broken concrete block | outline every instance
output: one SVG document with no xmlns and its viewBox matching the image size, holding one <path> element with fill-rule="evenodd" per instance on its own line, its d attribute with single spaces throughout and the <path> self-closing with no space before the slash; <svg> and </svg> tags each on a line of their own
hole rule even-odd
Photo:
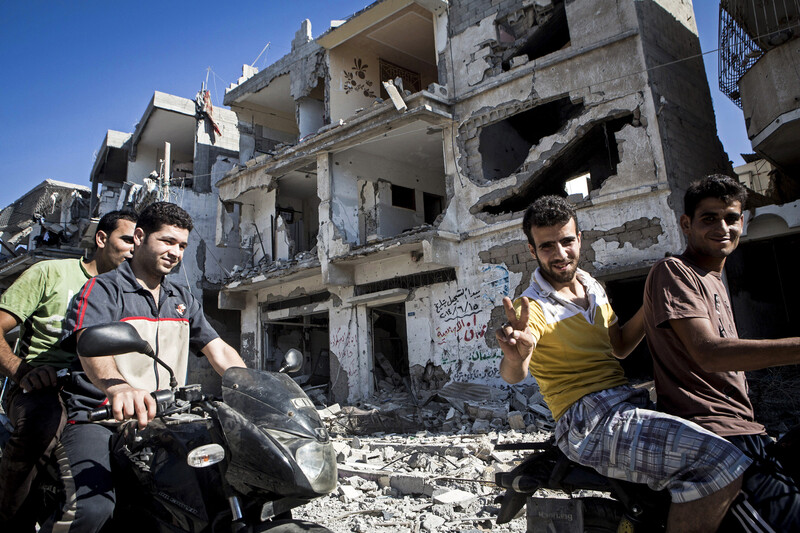
<svg viewBox="0 0 800 533">
<path fill-rule="evenodd" d="M 444 518 L 431 514 L 425 514 L 421 521 L 421 528 L 426 531 L 433 532 L 438 531 L 441 526 L 445 524 L 446 520 Z"/>
<path fill-rule="evenodd" d="M 514 70 L 512 69 L 519 67 L 528 63 L 529 59 L 527 55 L 522 55 L 520 56 L 515 56 L 510 59 L 510 69 Z"/>
<path fill-rule="evenodd" d="M 508 414 L 508 423 L 511 429 L 520 430 L 525 430 L 527 426 L 526 425 L 523 414 L 518 411 L 513 411 Z"/>
<path fill-rule="evenodd" d="M 357 437 L 359 436 L 354 436 L 351 441 L 351 445 L 350 443 L 351 448 L 356 449 L 360 449 L 362 445 L 361 444 L 361 440 Z"/>
<path fill-rule="evenodd" d="M 425 484 L 425 478 L 421 476 L 402 474 L 395 474 L 390 477 L 390 486 L 401 494 L 405 495 L 424 494 Z"/>
<path fill-rule="evenodd" d="M 464 507 L 474 502 L 477 498 L 476 494 L 460 490 L 452 490 L 433 496 L 433 502 L 436 504 L 443 504 Z"/>
<path fill-rule="evenodd" d="M 483 419 L 479 419 L 474 422 L 472 428 L 472 432 L 477 433 L 484 434 L 489 432 L 490 426 L 490 421 Z"/>
<path fill-rule="evenodd" d="M 359 499 L 362 497 L 363 493 L 354 487 L 347 485 L 340 485 L 338 489 L 339 499 L 345 503 Z"/>
</svg>

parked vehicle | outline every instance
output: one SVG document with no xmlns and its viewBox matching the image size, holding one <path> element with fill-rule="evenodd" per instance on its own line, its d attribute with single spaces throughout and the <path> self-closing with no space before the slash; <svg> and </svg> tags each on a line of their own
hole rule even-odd
<svg viewBox="0 0 800 533">
<path fill-rule="evenodd" d="M 88 357 L 136 352 L 150 357 L 170 371 L 171 389 L 151 393 L 158 403 L 157 417 L 141 430 L 134 419 L 120 424 L 112 438 L 112 466 L 117 497 L 112 529 L 116 531 L 157 532 L 330 533 L 328 529 L 316 524 L 291 519 L 291 510 L 333 490 L 337 481 L 336 461 L 330 438 L 313 404 L 303 391 L 286 373 L 300 369 L 302 354 L 290 349 L 279 372 L 267 372 L 242 368 L 228 368 L 222 379 L 222 400 L 205 395 L 198 384 L 177 387 L 172 370 L 155 356 L 151 348 L 129 323 L 119 322 L 85 329 L 78 342 L 78 354 Z M 110 405 L 93 411 L 89 418 L 99 420 L 111 418 Z"/>
<path fill-rule="evenodd" d="M 607 533 L 611 532 L 632 533 L 665 531 L 671 497 L 666 490 L 657 492 L 644 485 L 604 477 L 592 469 L 570 461 L 551 439 L 545 442 L 535 443 L 499 444 L 495 450 L 527 450 L 532 453 L 512 470 L 495 474 L 495 484 L 507 490 L 502 497 L 497 523 L 503 524 L 520 515 L 528 499 L 539 489 L 560 490 L 572 495 L 583 491 L 599 491 L 610 494 L 610 497 L 581 496 L 571 499 L 538 497 L 533 499 L 534 509 L 528 509 L 530 533 L 546 532 L 551 533 Z M 775 444 L 774 453 L 789 474 L 797 480 L 800 470 L 800 426 L 789 432 Z M 743 531 L 737 520 L 728 516 L 719 530 L 728 532 Z"/>
</svg>

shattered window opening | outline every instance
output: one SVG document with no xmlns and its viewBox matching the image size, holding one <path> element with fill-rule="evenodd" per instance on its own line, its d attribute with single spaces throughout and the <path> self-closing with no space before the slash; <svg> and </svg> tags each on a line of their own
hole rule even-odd
<svg viewBox="0 0 800 533">
<path fill-rule="evenodd" d="M 498 41 L 503 48 L 501 59 L 502 71 L 508 71 L 511 67 L 511 58 L 519 56 L 526 56 L 529 61 L 539 58 L 569 46 L 571 41 L 565 7 L 565 1 L 553 1 L 549 6 L 542 7 L 535 4 L 513 12 L 497 20 Z"/>
<path fill-rule="evenodd" d="M 570 120 L 583 112 L 584 108 L 583 103 L 573 104 L 567 96 L 532 108 L 481 128 L 479 136 L 479 149 L 484 179 L 491 180 L 504 178 L 518 171 L 526 159 L 532 147 L 540 142 L 543 138 L 556 133 L 566 125 Z"/>
<path fill-rule="evenodd" d="M 314 385 L 327 384 L 330 380 L 329 318 L 327 313 L 318 313 L 286 320 L 268 320 L 261 322 L 264 333 L 265 356 L 262 365 L 264 370 L 277 371 L 284 355 L 288 350 L 293 348 L 299 350 L 304 356 L 303 365 L 297 374 L 304 377 L 300 379 L 303 384 Z"/>
<path fill-rule="evenodd" d="M 444 210 L 444 197 L 431 193 L 423 192 L 423 198 L 424 220 L 426 224 L 433 225 L 438 217 Z"/>
<path fill-rule="evenodd" d="M 416 210 L 416 205 L 415 190 L 410 188 L 393 184 L 391 185 L 392 199 L 392 206 L 404 208 L 412 210 Z"/>
<path fill-rule="evenodd" d="M 327 301 L 330 297 L 330 291 L 323 291 L 321 292 L 299 297 L 264 303 L 261 306 L 261 311 L 266 312 L 304 306 L 305 305 Z"/>
<path fill-rule="evenodd" d="M 536 198 L 549 194 L 565 196 L 565 176 L 571 177 L 583 173 L 590 173 L 590 190 L 599 189 L 604 181 L 610 176 L 616 174 L 616 168 L 620 161 L 620 157 L 615 135 L 625 126 L 633 123 L 633 114 L 628 114 L 618 118 L 614 118 L 595 124 L 584 134 L 574 142 L 546 161 L 547 165 L 529 178 L 526 186 L 520 192 L 515 192 L 497 205 L 486 205 L 481 211 L 494 215 L 525 210 Z"/>
<path fill-rule="evenodd" d="M 416 288 L 445 282 L 456 281 L 456 274 L 454 268 L 446 268 L 417 274 L 413 274 L 365 284 L 354 285 L 354 296 L 358 296 L 396 288 L 400 288 L 412 290 Z"/>
</svg>

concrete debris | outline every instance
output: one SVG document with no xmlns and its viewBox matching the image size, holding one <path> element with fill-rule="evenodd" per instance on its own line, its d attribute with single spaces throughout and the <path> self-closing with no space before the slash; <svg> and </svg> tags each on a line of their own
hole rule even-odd
<svg viewBox="0 0 800 533">
<path fill-rule="evenodd" d="M 370 398 L 355 405 L 342 407 L 338 404 L 320 408 L 318 412 L 332 434 L 356 436 L 371 435 L 378 433 L 412 433 L 426 430 L 456 434 L 477 433 L 481 434 L 510 429 L 518 431 L 535 433 L 541 430 L 553 431 L 554 422 L 541 394 L 535 385 L 504 390 L 480 384 L 451 382 L 435 390 L 417 390 L 412 394 L 410 381 L 396 372 L 379 352 L 376 361 L 387 377 L 377 381 L 377 392 Z M 323 405 L 327 392 L 317 387 L 304 387 L 317 405 Z"/>
<path fill-rule="evenodd" d="M 480 435 L 468 433 L 457 435 L 424 431 L 403 434 L 389 433 L 354 437 L 342 434 L 332 436 L 338 464 L 339 485 L 334 493 L 293 510 L 295 517 L 320 523 L 335 533 L 358 531 L 396 533 L 414 531 L 434 531 L 444 533 L 472 531 L 526 532 L 526 521 L 524 516 L 502 526 L 495 523 L 499 508 L 494 502 L 503 492 L 493 484 L 495 472 L 511 470 L 524 456 L 524 452 L 494 451 L 497 443 L 520 442 L 540 442 L 550 438 L 551 433 L 544 431 L 531 434 L 505 429 Z M 549 492 L 547 496 L 565 496 Z"/>
<path fill-rule="evenodd" d="M 336 533 L 359 531 L 401 532 L 420 531 L 454 532 L 479 531 L 521 532 L 527 530 L 524 516 L 502 526 L 494 524 L 499 508 L 493 501 L 503 492 L 493 484 L 495 473 L 510 470 L 525 456 L 524 452 L 494 451 L 500 442 L 540 442 L 550 437 L 554 424 L 537 386 L 513 387 L 507 390 L 468 383 L 449 383 L 436 390 L 409 391 L 410 381 L 387 368 L 385 372 L 389 377 L 372 397 L 355 405 L 342 406 L 337 403 L 317 409 L 329 429 L 338 463 L 339 486 L 335 492 L 298 509 L 295 516 L 321 523 Z"/>
</svg>

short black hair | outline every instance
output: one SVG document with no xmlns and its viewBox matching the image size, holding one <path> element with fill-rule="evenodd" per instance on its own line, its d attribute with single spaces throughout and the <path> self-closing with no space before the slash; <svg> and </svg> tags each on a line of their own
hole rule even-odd
<svg viewBox="0 0 800 533">
<path fill-rule="evenodd" d="M 574 206 L 568 202 L 565 198 L 554 195 L 547 195 L 539 198 L 532 203 L 526 211 L 523 217 L 523 230 L 530 244 L 535 247 L 535 243 L 531 231 L 532 227 L 547 227 L 566 224 L 571 219 L 575 221 L 577 231 L 578 225 Z"/>
<path fill-rule="evenodd" d="M 172 225 L 190 231 L 194 228 L 191 216 L 183 209 L 174 203 L 166 202 L 154 202 L 146 207 L 138 216 L 137 228 L 141 228 L 146 235 L 160 230 L 163 225 Z"/>
<path fill-rule="evenodd" d="M 96 231 L 102 231 L 108 235 L 110 235 L 113 231 L 117 229 L 119 220 L 127 220 L 136 223 L 138 219 L 138 216 L 132 209 L 125 209 L 112 211 L 107 213 L 100 218 Z"/>
<path fill-rule="evenodd" d="M 692 219 L 697 207 L 701 201 L 707 198 L 715 198 L 729 204 L 735 201 L 739 201 L 743 209 L 747 200 L 747 191 L 744 186 L 734 179 L 728 176 L 720 174 L 712 174 L 692 183 L 687 190 L 684 196 L 684 213 Z"/>
</svg>

